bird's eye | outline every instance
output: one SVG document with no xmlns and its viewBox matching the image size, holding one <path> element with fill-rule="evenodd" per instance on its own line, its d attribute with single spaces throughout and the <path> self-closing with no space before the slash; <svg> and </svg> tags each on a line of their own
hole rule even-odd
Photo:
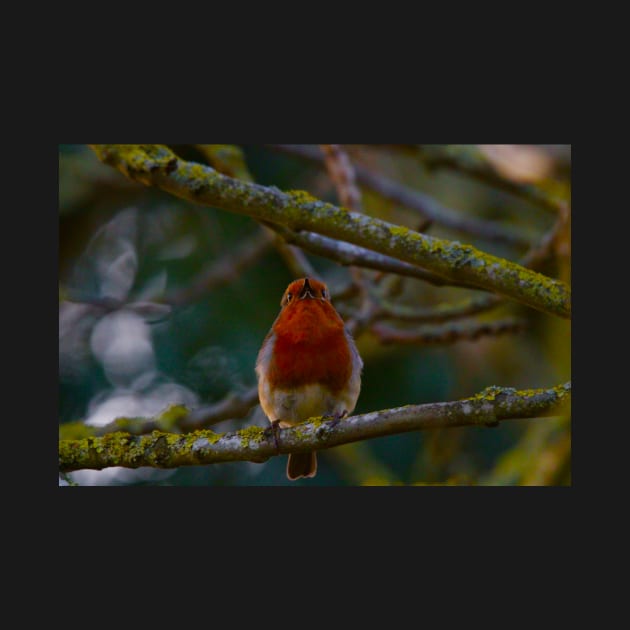
<svg viewBox="0 0 630 630">
<path fill-rule="evenodd" d="M 326 289 L 322 289 L 321 294 L 323 299 L 328 299 L 328 291 L 327 293 Z"/>
<path fill-rule="evenodd" d="M 293 294 L 289 292 L 286 296 L 286 302 L 287 304 L 290 303 L 293 297 Z"/>
</svg>

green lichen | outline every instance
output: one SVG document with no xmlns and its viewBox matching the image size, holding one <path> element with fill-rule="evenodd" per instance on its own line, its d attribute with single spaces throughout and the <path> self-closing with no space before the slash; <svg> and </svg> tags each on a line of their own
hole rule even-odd
<svg viewBox="0 0 630 630">
<path fill-rule="evenodd" d="M 293 428 L 295 436 L 300 440 L 305 438 L 309 435 L 309 431 L 302 425 L 304 424 L 311 425 L 309 424 L 311 423 L 307 422 L 299 425 L 297 425 Z"/>
<path fill-rule="evenodd" d="M 171 172 L 177 168 L 178 158 L 170 149 L 162 145 L 90 145 L 104 163 L 115 166 L 131 179 L 138 181 L 147 185 L 151 185 L 152 181 L 151 175 L 157 171 Z"/>
<path fill-rule="evenodd" d="M 413 240 L 424 247 L 428 247 L 430 249 L 437 246 L 440 240 L 432 238 L 409 229 L 403 226 L 393 225 L 388 228 L 392 237 L 400 237 Z"/>
<path fill-rule="evenodd" d="M 330 420 L 332 418 L 325 416 L 317 416 L 319 417 L 314 417 L 309 419 L 308 422 L 309 425 L 314 428 L 318 428 L 324 423 Z"/>
<path fill-rule="evenodd" d="M 119 431 L 137 434 L 143 432 L 142 426 L 147 422 L 147 419 L 143 417 L 117 417 L 105 428 L 110 430 L 114 428 Z M 98 431 L 94 434 L 100 434 L 104 431 Z"/>
<path fill-rule="evenodd" d="M 528 389 L 524 390 L 519 390 L 518 393 L 519 397 L 525 398 L 529 398 L 534 396 L 540 393 L 540 390 L 531 389 Z"/>
<path fill-rule="evenodd" d="M 100 437 L 91 436 L 80 440 L 60 440 L 59 445 L 60 469 L 73 470 L 80 468 L 101 469 L 110 466 L 119 466 L 136 467 L 140 465 L 159 467 L 174 467 L 180 465 L 195 463 L 197 456 L 193 447 L 198 440 L 203 438 L 208 446 L 215 443 L 224 436 L 207 430 L 184 434 L 175 434 L 156 430 L 147 435 L 135 436 L 125 432 L 113 432 Z"/>
<path fill-rule="evenodd" d="M 542 409 L 548 409 L 551 405 L 562 402 L 565 398 L 569 397 L 571 390 L 571 384 L 568 383 L 548 389 L 530 389 L 520 390 L 510 387 L 489 386 L 477 394 L 462 401 L 464 404 L 468 402 L 476 404 L 481 403 L 494 403 L 499 402 L 499 396 L 509 397 L 509 404 L 512 411 L 522 409 L 529 409 L 533 414 L 538 406 Z M 540 401 L 532 401 L 531 398 L 540 398 Z"/>
<path fill-rule="evenodd" d="M 95 446 L 98 453 L 107 452 L 108 459 L 115 461 L 123 461 L 128 457 L 136 455 L 137 440 L 127 432 L 114 432 L 105 435 L 99 438 L 90 438 L 91 442 Z"/>
<path fill-rule="evenodd" d="M 211 430 L 207 429 L 205 430 L 199 430 L 179 436 L 180 438 L 184 438 L 186 446 L 186 448 L 190 448 L 197 440 L 202 439 L 207 440 L 210 445 L 214 444 L 224 437 L 227 434 L 214 432 Z"/>
<path fill-rule="evenodd" d="M 258 426 L 251 426 L 246 428 L 239 431 L 238 434 L 241 440 L 241 445 L 248 448 L 251 442 L 258 443 L 264 441 L 266 435 L 264 429 Z"/>
<path fill-rule="evenodd" d="M 170 431 L 177 426 L 178 422 L 189 414 L 189 409 L 184 405 L 178 404 L 171 405 L 154 419 L 156 424 L 161 430 Z"/>
<path fill-rule="evenodd" d="M 284 193 L 288 195 L 295 204 L 300 206 L 308 204 L 321 203 L 321 201 L 313 196 L 307 192 L 303 190 L 289 190 Z"/>
<path fill-rule="evenodd" d="M 60 440 L 79 440 L 94 435 L 95 431 L 93 427 L 86 425 L 84 422 L 78 421 L 76 422 L 70 422 L 59 425 L 58 431 Z"/>
<path fill-rule="evenodd" d="M 470 400 L 477 400 L 494 401 L 498 395 L 503 394 L 512 394 L 517 391 L 513 388 L 508 388 L 492 385 L 494 386 L 489 386 L 471 398 Z"/>
</svg>

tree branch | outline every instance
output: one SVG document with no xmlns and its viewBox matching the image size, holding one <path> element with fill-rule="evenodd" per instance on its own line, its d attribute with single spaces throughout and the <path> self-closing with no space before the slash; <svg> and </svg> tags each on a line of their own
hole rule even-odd
<svg viewBox="0 0 630 630">
<path fill-rule="evenodd" d="M 198 144 L 197 148 L 207 159 L 213 168 L 225 175 L 251 183 L 255 181 L 247 166 L 244 153 L 240 147 L 234 145 Z M 304 254 L 299 248 L 289 245 L 270 230 L 268 226 L 262 226 L 263 232 L 271 239 L 274 246 L 287 265 L 292 274 L 297 277 L 307 276 L 316 277 L 314 269 Z"/>
<path fill-rule="evenodd" d="M 415 145 L 412 149 L 428 169 L 445 168 L 462 173 L 477 180 L 515 195 L 532 202 L 547 210 L 558 211 L 563 210 L 564 202 L 541 188 L 532 184 L 517 182 L 504 177 L 494 169 L 478 148 L 465 145 Z"/>
<path fill-rule="evenodd" d="M 388 301 L 382 296 L 374 297 L 379 309 L 374 314 L 374 320 L 387 319 L 397 319 L 401 321 L 434 322 L 446 321 L 480 313 L 498 307 L 504 303 L 504 299 L 494 294 L 482 294 L 468 298 L 456 303 L 443 303 L 428 307 L 421 307 L 409 306 Z M 566 227 L 568 216 L 566 212 L 561 212 L 558 219 L 550 231 L 544 235 L 539 244 L 531 249 L 520 259 L 519 264 L 533 269 L 539 266 L 551 255 L 555 243 L 561 233 Z"/>
<path fill-rule="evenodd" d="M 451 279 L 504 295 L 541 311 L 570 318 L 570 286 L 506 260 L 484 253 L 469 245 L 435 238 L 374 218 L 340 209 L 331 204 L 323 202 L 302 191 L 283 192 L 276 188 L 247 183 L 219 174 L 212 168 L 180 159 L 163 145 L 90 145 L 102 161 L 119 169 L 122 173 L 147 185 L 156 186 L 184 199 L 250 216 L 258 220 L 280 224 L 297 231 L 307 230 L 349 242 L 422 267 Z"/>
<path fill-rule="evenodd" d="M 362 212 L 361 201 L 361 195 L 356 183 L 355 169 L 352 164 L 346 152 L 337 144 L 325 144 L 320 146 L 324 157 L 324 162 L 329 174 L 335 185 L 339 199 L 342 205 L 353 211 Z"/>
<path fill-rule="evenodd" d="M 409 209 L 416 211 L 429 220 L 443 226 L 493 241 L 507 243 L 518 246 L 527 246 L 530 242 L 522 234 L 493 222 L 467 217 L 460 213 L 441 204 L 436 200 L 428 195 L 412 189 L 360 165 L 354 165 L 357 180 L 363 185 L 382 196 L 395 202 Z M 320 164 L 324 163 L 324 158 L 318 150 L 312 147 L 301 145 L 268 145 L 273 149 Z"/>
<path fill-rule="evenodd" d="M 151 435 L 135 436 L 121 432 L 78 440 L 60 440 L 59 445 L 59 468 L 62 473 L 82 469 L 101 469 L 112 466 L 172 468 L 190 465 L 204 465 L 232 461 L 247 461 L 262 462 L 277 454 L 325 449 L 351 442 L 411 431 L 460 426 L 494 426 L 500 421 L 517 418 L 529 418 L 559 413 L 570 400 L 571 382 L 548 389 L 518 390 L 513 388 L 491 387 L 472 397 L 452 402 L 412 405 L 354 416 L 337 422 L 316 417 L 294 427 L 279 430 L 279 450 L 275 447 L 272 433 L 255 426 L 236 432 L 220 434 L 207 430 L 184 434 L 174 434 L 155 431 Z"/>
<path fill-rule="evenodd" d="M 507 333 L 515 333 L 523 331 L 525 327 L 525 320 L 511 318 L 486 321 L 466 321 L 450 322 L 439 324 L 428 324 L 412 329 L 404 329 L 392 327 L 381 323 L 373 324 L 370 329 L 372 333 L 376 335 L 380 342 L 386 344 L 410 344 L 425 345 L 451 343 L 462 340 L 475 340 L 482 336 L 495 336 Z"/>
<path fill-rule="evenodd" d="M 280 235 L 286 241 L 314 254 L 328 258 L 344 266 L 357 266 L 420 279 L 437 286 L 449 285 L 470 288 L 476 288 L 469 284 L 453 282 L 443 277 L 416 266 L 362 247 L 311 232 L 295 232 L 283 226 L 271 223 L 265 223 L 272 229 Z"/>
<path fill-rule="evenodd" d="M 232 282 L 237 279 L 242 271 L 254 264 L 266 253 L 271 246 L 275 235 L 265 230 L 260 232 L 249 238 L 237 247 L 209 265 L 187 286 L 173 291 L 166 295 L 162 301 L 175 306 L 182 306 L 203 298 L 212 289 Z"/>
<path fill-rule="evenodd" d="M 338 198 L 342 206 L 355 212 L 362 213 L 361 194 L 356 182 L 355 170 L 346 152 L 337 144 L 323 144 L 319 146 L 323 154 L 327 171 L 336 188 Z M 370 303 L 364 271 L 360 267 L 350 266 L 350 273 L 353 281 L 357 287 L 360 298 L 358 313 L 365 313 L 370 307 Z"/>
<path fill-rule="evenodd" d="M 503 301 L 498 296 L 491 294 L 483 294 L 468 298 L 456 303 L 440 303 L 433 306 L 410 306 L 389 301 L 383 298 L 379 297 L 377 301 L 378 310 L 374 318 L 378 320 L 391 319 L 410 322 L 431 322 L 436 323 L 465 317 L 488 311 L 500 305 Z"/>
</svg>

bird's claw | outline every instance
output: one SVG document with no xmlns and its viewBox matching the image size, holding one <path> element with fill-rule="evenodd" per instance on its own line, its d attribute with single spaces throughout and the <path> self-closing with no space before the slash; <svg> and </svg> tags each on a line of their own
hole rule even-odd
<svg viewBox="0 0 630 630">
<path fill-rule="evenodd" d="M 275 448 L 278 453 L 280 449 L 279 440 L 279 426 L 280 420 L 275 420 L 271 421 L 270 425 L 264 432 L 266 438 L 273 437 Z"/>
<path fill-rule="evenodd" d="M 326 417 L 329 423 L 327 428 L 331 429 L 335 427 L 339 423 L 341 419 L 347 416 L 348 414 L 347 410 L 344 410 L 340 413 L 331 415 Z"/>
</svg>

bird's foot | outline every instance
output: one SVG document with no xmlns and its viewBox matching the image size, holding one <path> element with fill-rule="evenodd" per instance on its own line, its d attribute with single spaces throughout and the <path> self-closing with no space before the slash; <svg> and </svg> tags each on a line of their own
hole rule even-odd
<svg viewBox="0 0 630 630">
<path fill-rule="evenodd" d="M 330 429 L 334 428 L 340 421 L 342 419 L 348 415 L 347 409 L 341 412 L 336 414 L 332 414 L 326 417 L 327 421 L 329 422 L 328 427 Z"/>
<path fill-rule="evenodd" d="M 279 452 L 280 448 L 279 441 L 279 426 L 280 420 L 275 420 L 270 422 L 270 426 L 264 430 L 264 434 L 266 438 L 273 437 L 274 443 L 277 451 Z"/>
</svg>

